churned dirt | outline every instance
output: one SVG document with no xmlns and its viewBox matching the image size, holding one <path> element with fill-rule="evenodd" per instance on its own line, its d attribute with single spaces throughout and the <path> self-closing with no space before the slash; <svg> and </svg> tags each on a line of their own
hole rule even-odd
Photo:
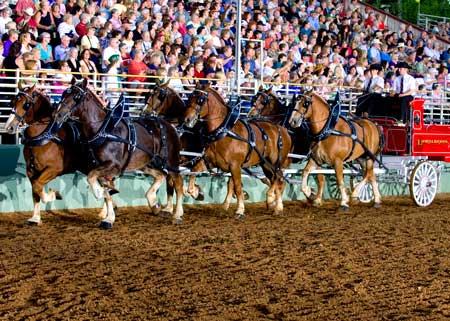
<svg viewBox="0 0 450 321">
<path fill-rule="evenodd" d="M 381 209 L 375 209 L 363 204 L 353 206 L 348 214 L 336 213 L 337 201 L 328 201 L 320 210 L 302 202 L 285 202 L 285 214 L 274 216 L 261 204 L 247 204 L 247 219 L 242 222 L 235 220 L 232 212 L 225 212 L 217 205 L 186 205 L 183 226 L 172 226 L 169 220 L 149 215 L 146 208 L 120 208 L 112 231 L 98 230 L 97 210 L 88 209 L 43 212 L 43 226 L 29 227 L 24 223 L 31 213 L 0 214 L 0 320 L 268 320 L 444 320 L 450 318 L 450 196 L 441 194 L 429 208 L 417 208 L 408 197 L 386 198 Z"/>
</svg>

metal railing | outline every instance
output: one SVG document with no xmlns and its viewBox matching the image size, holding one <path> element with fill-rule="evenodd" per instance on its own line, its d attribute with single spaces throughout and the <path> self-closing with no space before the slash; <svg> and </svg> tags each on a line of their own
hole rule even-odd
<svg viewBox="0 0 450 321">
<path fill-rule="evenodd" d="M 441 23 L 445 24 L 446 23 L 450 21 L 450 17 L 437 16 L 420 13 L 419 12 L 417 22 L 418 26 L 428 31 L 432 31 L 434 27 L 438 26 Z"/>
</svg>

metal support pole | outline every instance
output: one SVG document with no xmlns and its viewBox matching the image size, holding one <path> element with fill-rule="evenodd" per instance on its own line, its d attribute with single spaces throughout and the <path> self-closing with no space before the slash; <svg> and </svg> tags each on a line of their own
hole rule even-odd
<svg viewBox="0 0 450 321">
<path fill-rule="evenodd" d="M 241 1 L 236 1 L 237 8 L 236 13 L 237 13 L 236 18 L 236 28 L 235 49 L 235 82 L 237 94 L 240 95 L 240 79 L 241 57 L 241 30 L 242 14 L 241 10 L 242 6 Z"/>
</svg>

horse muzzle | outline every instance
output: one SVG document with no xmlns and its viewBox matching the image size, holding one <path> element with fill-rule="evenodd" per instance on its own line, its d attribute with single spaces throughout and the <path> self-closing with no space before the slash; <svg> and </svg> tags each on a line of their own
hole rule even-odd
<svg viewBox="0 0 450 321">
<path fill-rule="evenodd" d="M 5 128 L 8 134 L 16 134 L 19 124 L 19 122 L 14 115 L 10 115 L 5 125 Z"/>
<path fill-rule="evenodd" d="M 296 117 L 293 115 L 289 121 L 290 126 L 293 128 L 297 128 L 301 126 L 304 118 L 300 116 Z"/>
<path fill-rule="evenodd" d="M 191 117 L 187 116 L 189 117 L 185 117 L 184 121 L 185 125 L 189 128 L 193 128 L 195 125 L 197 121 L 197 118 L 195 117 Z"/>
</svg>

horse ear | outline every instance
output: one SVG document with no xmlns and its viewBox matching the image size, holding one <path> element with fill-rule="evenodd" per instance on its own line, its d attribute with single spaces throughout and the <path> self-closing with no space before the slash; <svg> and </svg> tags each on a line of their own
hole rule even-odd
<svg viewBox="0 0 450 321">
<path fill-rule="evenodd" d="M 19 81 L 18 83 L 18 87 L 19 91 L 22 91 L 23 89 L 22 83 Z"/>
<path fill-rule="evenodd" d="M 160 78 L 156 78 L 155 81 L 156 86 L 158 86 L 162 83 L 161 82 Z"/>
<path fill-rule="evenodd" d="M 71 85 L 74 85 L 76 82 L 76 78 L 74 77 L 72 77 L 71 81 Z"/>
<path fill-rule="evenodd" d="M 171 78 L 168 78 L 167 82 L 163 85 L 166 87 L 169 85 L 169 84 L 171 80 Z"/>
<path fill-rule="evenodd" d="M 88 79 L 87 78 L 83 78 L 82 84 L 83 88 L 86 88 L 88 84 Z"/>
<path fill-rule="evenodd" d="M 259 87 L 258 91 L 263 91 L 264 89 L 263 85 L 261 84 Z"/>
<path fill-rule="evenodd" d="M 296 93 L 294 93 L 292 99 L 292 101 L 296 101 L 296 95 L 297 97 Z"/>
<path fill-rule="evenodd" d="M 195 88 L 198 89 L 202 86 L 201 85 L 199 81 L 197 79 Z"/>
<path fill-rule="evenodd" d="M 270 87 L 265 91 L 269 93 L 272 92 L 273 86 L 274 85 L 270 85 Z"/>
</svg>

